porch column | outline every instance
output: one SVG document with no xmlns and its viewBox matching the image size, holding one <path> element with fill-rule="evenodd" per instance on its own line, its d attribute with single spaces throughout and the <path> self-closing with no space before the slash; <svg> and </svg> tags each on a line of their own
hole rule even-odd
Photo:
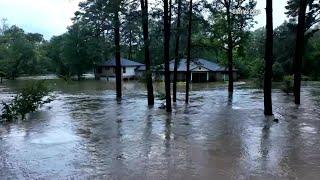
<svg viewBox="0 0 320 180">
<path fill-rule="evenodd" d="M 191 71 L 191 83 L 193 80 L 193 73 Z"/>
<path fill-rule="evenodd" d="M 207 83 L 209 80 L 209 72 L 207 72 Z"/>
</svg>

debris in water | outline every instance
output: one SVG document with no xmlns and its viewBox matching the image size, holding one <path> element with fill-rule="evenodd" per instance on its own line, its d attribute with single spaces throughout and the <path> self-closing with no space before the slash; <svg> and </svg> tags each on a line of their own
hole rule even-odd
<svg viewBox="0 0 320 180">
<path fill-rule="evenodd" d="M 162 104 L 161 102 L 161 106 L 160 104 L 159 109 L 165 109 L 166 107 L 166 105 L 164 101 Z"/>
<path fill-rule="evenodd" d="M 118 160 L 123 159 L 125 159 L 124 154 L 121 154 L 116 157 Z"/>
</svg>

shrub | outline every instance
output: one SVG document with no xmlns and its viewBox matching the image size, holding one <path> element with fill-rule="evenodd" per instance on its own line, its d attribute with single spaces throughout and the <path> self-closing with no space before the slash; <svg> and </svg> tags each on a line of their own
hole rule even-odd
<svg viewBox="0 0 320 180">
<path fill-rule="evenodd" d="M 11 121 L 19 119 L 25 120 L 27 114 L 33 112 L 35 112 L 38 108 L 44 104 L 51 102 L 54 98 L 52 96 L 48 96 L 49 92 L 49 90 L 46 85 L 44 81 L 38 81 L 27 86 L 21 90 L 9 104 L 2 102 L 3 106 L 1 118 L 4 121 Z"/>
<path fill-rule="evenodd" d="M 283 84 L 282 89 L 285 93 L 289 94 L 293 92 L 293 83 L 294 85 L 293 81 L 293 77 L 291 76 L 285 76 L 283 79 Z"/>
</svg>

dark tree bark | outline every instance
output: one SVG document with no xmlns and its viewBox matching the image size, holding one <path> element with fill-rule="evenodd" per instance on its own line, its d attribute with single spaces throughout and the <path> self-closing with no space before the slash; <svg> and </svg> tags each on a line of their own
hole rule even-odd
<svg viewBox="0 0 320 180">
<path fill-rule="evenodd" d="M 150 68 L 151 64 L 149 46 L 149 41 L 148 22 L 148 0 L 140 0 L 141 4 L 142 16 L 143 34 L 144 40 L 145 61 L 146 69 L 146 80 L 147 84 L 148 100 L 148 105 L 154 105 L 154 97 L 152 79 L 152 73 Z"/>
<path fill-rule="evenodd" d="M 166 110 L 167 112 L 171 112 L 172 111 L 171 102 L 171 96 L 170 79 L 169 60 L 169 54 L 170 32 L 170 28 L 169 9 L 168 0 L 164 0 L 164 55 L 165 73 L 165 85 L 166 103 Z"/>
<path fill-rule="evenodd" d="M 177 18 L 176 36 L 175 53 L 174 71 L 173 84 L 173 102 L 176 102 L 177 92 L 177 81 L 178 71 L 177 73 L 178 66 L 178 62 L 180 57 L 179 56 L 179 48 L 180 36 L 181 16 L 181 0 L 178 0 Z"/>
<path fill-rule="evenodd" d="M 267 115 L 272 115 L 272 73 L 273 53 L 273 25 L 272 4 L 272 0 L 267 0 L 266 3 L 266 14 L 267 18 L 266 23 L 266 35 L 265 56 L 265 64 L 264 83 L 264 114 Z"/>
<path fill-rule="evenodd" d="M 132 57 L 132 30 L 130 30 L 129 35 L 130 40 L 129 41 L 129 46 L 128 59 L 130 59 L 131 61 Z"/>
<path fill-rule="evenodd" d="M 230 10 L 231 6 L 230 1 L 225 1 L 227 12 L 227 17 L 228 29 L 227 27 L 228 35 L 228 46 L 227 50 L 228 64 L 228 74 L 229 78 L 228 85 L 228 89 L 229 93 L 233 93 L 234 88 L 233 85 L 234 80 L 233 79 L 233 48 L 232 31 L 232 27 L 231 12 Z"/>
<path fill-rule="evenodd" d="M 187 64 L 186 81 L 186 97 L 185 101 L 188 105 L 189 101 L 189 97 L 190 81 L 190 75 L 191 77 L 190 70 L 191 53 L 191 32 L 192 26 L 191 28 L 192 22 L 192 9 L 193 3 L 192 5 L 192 0 L 190 0 L 189 15 L 188 29 L 187 46 Z"/>
<path fill-rule="evenodd" d="M 121 63 L 120 46 L 120 28 L 119 11 L 117 6 L 114 15 L 114 30 L 115 36 L 114 40 L 115 44 L 115 51 L 116 69 L 116 90 L 117 98 L 119 101 L 122 97 L 122 82 L 121 67 Z"/>
<path fill-rule="evenodd" d="M 304 52 L 304 38 L 305 26 L 306 12 L 307 0 L 300 0 L 299 9 L 299 14 L 297 30 L 296 41 L 296 46 L 294 64 L 294 88 L 295 104 L 300 104 L 301 98 L 301 72 L 302 61 Z"/>
</svg>

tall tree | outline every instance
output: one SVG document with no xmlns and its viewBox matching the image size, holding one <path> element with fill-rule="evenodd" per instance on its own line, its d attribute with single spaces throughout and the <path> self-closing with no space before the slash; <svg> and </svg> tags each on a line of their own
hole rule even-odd
<svg viewBox="0 0 320 180">
<path fill-rule="evenodd" d="M 296 45 L 295 55 L 294 64 L 294 88 L 295 102 L 296 104 L 300 104 L 301 95 L 301 70 L 302 62 L 304 51 L 305 45 L 304 47 L 305 42 L 304 38 L 305 28 L 305 22 L 306 12 L 307 0 L 300 0 L 298 24 L 297 28 Z"/>
<path fill-rule="evenodd" d="M 86 1 L 79 3 L 80 9 L 77 13 L 76 11 L 76 16 L 75 21 L 82 21 L 89 26 L 91 26 L 92 32 L 94 34 L 97 36 L 106 36 L 112 34 L 114 42 L 114 54 L 116 62 L 116 66 L 115 70 L 116 76 L 116 93 L 117 99 L 121 99 L 122 95 L 121 60 L 120 43 L 121 39 L 120 35 L 121 25 L 121 21 L 125 10 L 128 5 L 128 0 L 86 0 Z"/>
<path fill-rule="evenodd" d="M 190 0 L 189 14 L 188 25 L 188 30 L 187 47 L 187 64 L 186 81 L 186 97 L 185 102 L 188 103 L 189 103 L 189 97 L 190 81 L 191 76 L 190 69 L 191 53 L 191 41 L 192 19 L 192 6 L 193 8 L 192 0 Z"/>
<path fill-rule="evenodd" d="M 177 22 L 175 38 L 175 54 L 174 67 L 173 84 L 173 102 L 176 102 L 177 96 L 177 81 L 178 71 L 177 73 L 178 68 L 179 58 L 180 58 L 179 51 L 180 46 L 179 45 L 180 39 L 180 35 L 181 17 L 181 8 L 182 0 L 178 0 L 177 18 Z"/>
<path fill-rule="evenodd" d="M 231 19 L 231 1 L 229 0 L 230 1 L 225 0 L 225 4 L 227 16 L 227 29 L 228 39 L 227 48 L 228 66 L 228 77 L 229 75 L 228 91 L 229 93 L 233 93 L 233 88 L 234 90 L 233 83 L 234 79 L 233 78 L 233 46 L 232 33 L 232 29 L 233 23 Z"/>
<path fill-rule="evenodd" d="M 266 35 L 265 56 L 265 65 L 264 86 L 264 114 L 267 115 L 272 115 L 272 77 L 273 47 L 273 25 L 272 4 L 272 0 L 266 0 L 266 17 L 267 15 L 266 22 Z"/>
<path fill-rule="evenodd" d="M 3 32 L 3 34 L 0 38 L 0 71 L 4 72 L 8 78 L 13 79 L 17 78 L 21 74 L 32 74 L 34 71 L 35 60 L 36 56 L 34 48 L 35 47 L 35 43 L 29 40 L 28 41 L 28 37 L 22 29 L 16 26 L 12 26 Z"/>
<path fill-rule="evenodd" d="M 306 0 L 306 4 L 305 21 L 305 31 L 306 31 L 305 35 L 306 40 L 307 40 L 313 36 L 314 34 L 315 33 L 320 30 L 319 24 L 320 22 L 320 4 L 319 0 Z M 288 3 L 286 7 L 287 11 L 286 14 L 290 17 L 291 17 L 293 21 L 296 21 L 298 18 L 301 6 L 301 1 L 299 0 L 288 0 Z"/>
<path fill-rule="evenodd" d="M 148 20 L 148 0 L 140 0 L 141 4 L 142 18 L 143 29 L 144 45 L 145 57 L 146 73 L 146 77 L 148 96 L 148 105 L 154 105 L 154 97 L 152 80 L 151 63 L 150 57 L 149 42 L 150 41 L 149 39 Z"/>
<path fill-rule="evenodd" d="M 114 19 L 113 18 L 114 24 L 114 34 L 115 50 L 115 54 L 116 66 L 115 70 L 116 74 L 116 92 L 117 98 L 119 101 L 122 97 L 122 80 L 121 67 L 121 63 L 120 44 L 120 21 L 119 17 L 120 7 L 121 0 L 115 0 L 114 5 L 114 9 L 113 13 Z"/>
<path fill-rule="evenodd" d="M 172 111 L 171 102 L 171 96 L 170 77 L 169 61 L 170 39 L 170 24 L 169 9 L 169 5 L 168 0 L 163 0 L 164 4 L 164 16 L 163 21 L 164 19 L 164 54 L 165 76 L 165 85 L 166 103 L 166 110 L 167 112 L 171 112 Z"/>
<path fill-rule="evenodd" d="M 256 5 L 256 1 L 254 0 L 245 1 L 241 0 L 217 0 L 206 6 L 211 12 L 212 25 L 213 33 L 213 39 L 216 39 L 219 43 L 221 48 L 225 50 L 227 55 L 228 63 L 227 61 L 228 68 L 229 74 L 228 72 L 229 78 L 228 90 L 231 94 L 233 91 L 233 65 L 234 67 L 233 56 L 234 50 L 235 48 L 239 49 L 241 47 L 240 44 L 242 44 L 248 35 L 249 30 L 252 26 L 254 22 L 253 19 L 256 14 L 252 13 Z M 245 9 L 246 13 L 241 12 Z"/>
</svg>

